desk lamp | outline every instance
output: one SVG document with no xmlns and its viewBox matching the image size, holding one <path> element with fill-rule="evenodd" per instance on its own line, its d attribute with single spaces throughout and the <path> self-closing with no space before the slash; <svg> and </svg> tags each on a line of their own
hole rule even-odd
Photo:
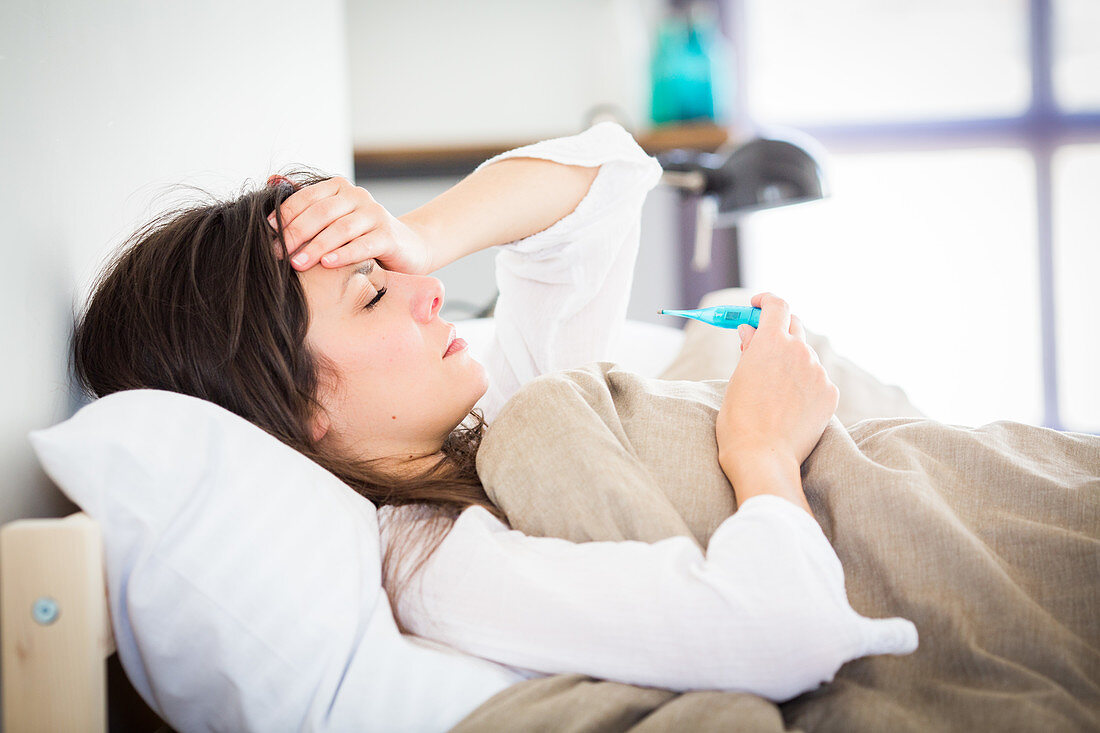
<svg viewBox="0 0 1100 733">
<path fill-rule="evenodd" d="M 665 172 L 660 181 L 700 196 L 696 217 L 695 243 L 692 265 L 694 270 L 701 272 L 709 267 L 713 229 L 735 226 L 741 216 L 759 210 L 816 200 L 828 195 L 824 174 L 818 160 L 803 146 L 778 137 L 755 137 L 725 153 L 710 153 L 694 150 L 677 149 L 658 154 L 657 158 Z M 813 141 L 805 141 L 807 146 L 814 146 Z"/>
</svg>

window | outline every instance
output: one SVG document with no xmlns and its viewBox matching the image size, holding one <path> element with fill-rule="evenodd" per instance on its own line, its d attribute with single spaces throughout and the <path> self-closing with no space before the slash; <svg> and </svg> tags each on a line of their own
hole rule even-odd
<svg viewBox="0 0 1100 733">
<path fill-rule="evenodd" d="M 1096 284 L 1100 273 L 1100 189 L 1100 144 L 1061 146 L 1055 154 L 1053 164 L 1054 218 L 1054 280 L 1056 284 L 1056 298 L 1058 358 L 1059 410 L 1064 423 L 1077 429 L 1094 431 L 1100 411 L 1100 323 L 1100 290 Z"/>
<path fill-rule="evenodd" d="M 746 3 L 746 27 L 748 31 L 749 104 L 755 119 L 762 122 L 809 123 L 933 119 L 1018 114 L 1026 109 L 1029 99 L 1030 76 L 1027 61 L 1027 30 L 1024 0 L 924 0 L 917 2 L 882 0 L 759 0 Z"/>
<path fill-rule="evenodd" d="M 1065 430 L 1100 433 L 1100 296 L 1095 282 L 1100 268 L 1100 54 L 1100 3 L 1092 0 L 726 0 L 740 52 L 739 77 L 744 120 L 759 128 L 795 126 L 823 143 L 832 196 L 822 202 L 757 213 L 740 227 L 745 285 L 784 294 L 809 328 L 828 336 L 835 347 L 884 381 L 902 386 L 919 409 L 944 422 L 974 426 L 1005 418 Z"/>
<path fill-rule="evenodd" d="M 1094 0 L 1058 0 L 1055 5 L 1054 22 L 1054 40 L 1053 81 L 1059 103 L 1068 111 L 1083 111 L 1100 109 L 1100 44 L 1096 37 L 1100 30 L 1100 4 Z"/>
</svg>

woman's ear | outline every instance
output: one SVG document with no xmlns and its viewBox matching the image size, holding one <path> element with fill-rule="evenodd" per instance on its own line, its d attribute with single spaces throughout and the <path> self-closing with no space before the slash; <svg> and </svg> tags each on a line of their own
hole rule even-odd
<svg viewBox="0 0 1100 733">
<path fill-rule="evenodd" d="M 328 432 L 331 426 L 331 423 L 327 414 L 324 410 L 318 410 L 313 416 L 310 421 L 311 436 L 314 443 L 318 443 Z"/>
</svg>

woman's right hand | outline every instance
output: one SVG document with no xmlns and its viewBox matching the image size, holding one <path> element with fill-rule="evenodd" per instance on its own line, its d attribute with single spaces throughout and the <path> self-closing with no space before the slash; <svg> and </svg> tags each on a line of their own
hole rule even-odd
<svg viewBox="0 0 1100 733">
<path fill-rule="evenodd" d="M 280 205 L 283 224 L 283 238 L 294 269 L 306 270 L 318 263 L 327 268 L 337 268 L 375 258 L 384 269 L 411 274 L 426 274 L 434 271 L 433 249 L 423 231 L 395 217 L 372 197 L 368 191 L 343 178 L 335 177 L 300 188 Z M 276 229 L 275 213 L 271 213 L 269 223 Z"/>
<path fill-rule="evenodd" d="M 717 418 L 716 429 L 720 463 L 727 473 L 744 462 L 764 458 L 801 465 L 819 440 L 838 404 L 839 390 L 829 379 L 815 352 L 806 342 L 804 329 L 785 301 L 769 292 L 752 297 L 751 304 L 762 309 L 758 330 L 744 324 L 738 330 L 742 338 L 742 356 L 728 384 Z"/>
</svg>

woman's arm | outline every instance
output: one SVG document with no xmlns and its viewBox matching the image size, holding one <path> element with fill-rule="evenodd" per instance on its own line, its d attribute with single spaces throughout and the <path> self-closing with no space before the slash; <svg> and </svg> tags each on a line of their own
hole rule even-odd
<svg viewBox="0 0 1100 733">
<path fill-rule="evenodd" d="M 677 536 L 650 544 L 636 541 L 576 543 L 509 530 L 481 507 L 468 508 L 405 591 L 396 596 L 397 609 L 406 626 L 415 634 L 506 665 L 544 673 L 579 673 L 614 681 L 679 690 L 704 689 L 741 690 L 781 702 L 820 685 L 851 659 L 869 654 L 908 653 L 916 648 L 916 629 L 905 619 L 869 619 L 856 614 L 846 599 L 842 566 L 814 518 L 773 495 L 748 500 L 715 530 L 704 555 L 693 540 Z M 387 540 L 397 528 L 385 527 Z"/>
<path fill-rule="evenodd" d="M 339 176 L 301 188 L 280 205 L 281 222 L 273 211 L 268 222 L 281 233 L 294 268 L 306 270 L 319 262 L 326 267 L 340 267 L 374 257 L 385 267 L 412 274 L 427 274 L 476 251 L 526 238 L 547 228 L 574 211 L 599 173 L 601 165 L 580 166 L 532 157 L 513 157 L 485 163 L 464 179 L 428 203 L 403 216 L 395 218 L 364 189 Z"/>
<path fill-rule="evenodd" d="M 656 159 L 648 155 L 622 126 L 605 120 L 574 136 L 551 139 L 508 151 L 480 165 L 475 175 L 505 165 L 512 159 L 524 164 L 551 160 L 560 167 L 549 167 L 557 193 L 550 197 L 539 190 L 538 197 L 560 199 L 540 214 L 541 222 L 528 221 L 528 228 L 545 227 L 524 237 L 499 243 L 520 233 L 518 229 L 498 232 L 494 271 L 499 294 L 494 307 L 494 337 L 480 359 L 490 376 L 490 389 L 477 405 L 489 421 L 519 387 L 539 375 L 607 358 L 622 333 L 641 234 L 641 210 L 647 194 L 659 181 L 662 171 Z M 561 182 L 577 172 L 578 167 L 590 177 L 577 186 L 572 197 L 563 197 Z M 528 198 L 527 207 L 537 211 L 530 192 L 516 189 L 507 196 Z M 510 206 L 494 205 L 497 217 Z"/>
<path fill-rule="evenodd" d="M 524 238 L 549 227 L 573 211 L 584 197 L 599 171 L 599 166 L 591 167 L 564 164 L 537 158 L 511 158 L 496 162 L 474 172 L 454 186 L 422 206 L 397 218 L 420 234 L 428 244 L 433 256 L 430 273 L 471 253 Z"/>
</svg>

